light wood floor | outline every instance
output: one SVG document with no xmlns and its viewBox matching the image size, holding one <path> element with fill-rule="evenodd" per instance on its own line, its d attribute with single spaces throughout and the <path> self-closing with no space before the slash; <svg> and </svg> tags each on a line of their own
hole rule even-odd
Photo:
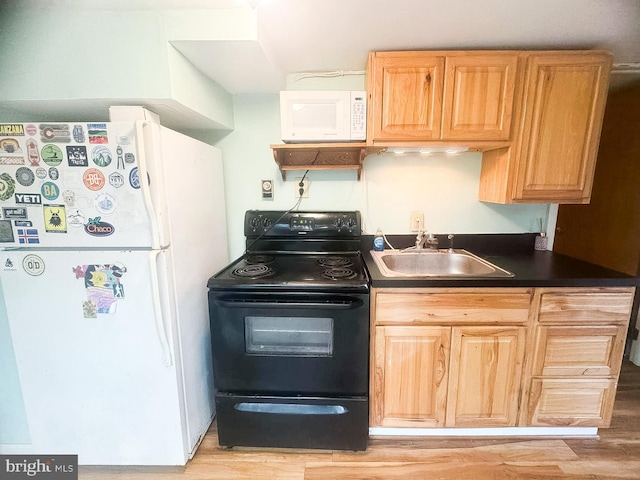
<svg viewBox="0 0 640 480">
<path fill-rule="evenodd" d="M 514 440 L 494 439 L 371 438 L 367 452 L 318 451 L 237 447 L 228 451 L 218 446 L 215 421 L 194 458 L 184 467 L 80 467 L 79 480 L 113 479 L 118 480 L 191 480 L 195 479 L 308 480 L 357 479 L 378 480 L 490 480 L 527 479 L 533 480 L 580 479 L 640 479 L 640 368 L 625 362 L 620 378 L 612 425 L 609 429 L 600 429 L 600 438 L 586 439 L 531 438 Z"/>
</svg>

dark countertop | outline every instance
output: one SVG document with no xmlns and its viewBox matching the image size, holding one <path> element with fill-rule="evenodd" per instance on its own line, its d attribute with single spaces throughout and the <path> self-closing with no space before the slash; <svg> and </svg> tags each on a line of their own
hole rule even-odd
<svg viewBox="0 0 640 480">
<path fill-rule="evenodd" d="M 626 286 L 640 286 L 640 277 L 635 277 L 616 271 L 549 251 L 535 251 L 534 246 L 536 234 L 461 234 L 454 237 L 454 245 L 455 249 L 464 249 L 514 274 L 508 278 L 489 278 L 485 277 L 461 278 L 395 277 L 382 276 L 370 253 L 374 236 L 368 235 L 362 237 L 362 253 L 371 278 L 371 287 L 376 288 L 447 287 L 556 287 L 587 286 L 595 287 Z M 397 250 L 414 245 L 415 235 L 387 235 L 388 240 Z M 446 235 L 437 235 L 440 248 L 446 248 L 450 245 Z"/>
</svg>

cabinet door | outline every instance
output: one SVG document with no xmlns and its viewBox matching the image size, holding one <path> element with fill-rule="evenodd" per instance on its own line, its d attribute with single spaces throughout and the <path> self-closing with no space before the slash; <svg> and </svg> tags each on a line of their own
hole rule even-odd
<svg viewBox="0 0 640 480">
<path fill-rule="evenodd" d="M 447 56 L 446 60 L 442 136 L 443 140 L 508 140 L 510 136 L 518 57 L 515 53 L 484 55 L 466 54 L 458 56 Z"/>
<path fill-rule="evenodd" d="M 524 122 L 521 135 L 516 187 L 514 194 L 515 200 L 532 201 L 537 200 L 554 203 L 589 203 L 599 139 L 607 92 L 612 57 L 606 54 L 582 53 L 535 54 L 529 57 L 525 82 L 524 105 Z"/>
<path fill-rule="evenodd" d="M 444 68 L 445 60 L 443 56 L 435 56 L 431 53 L 413 52 L 376 52 L 370 56 L 369 75 L 373 76 L 370 85 L 370 104 L 368 110 L 368 138 L 378 141 L 405 140 L 436 140 L 440 138 Z"/>
<path fill-rule="evenodd" d="M 562 378 L 557 379 L 541 378 L 533 378 L 529 400 L 529 413 L 526 425 L 535 426 L 576 426 L 605 427 L 610 425 L 616 389 L 616 379 L 584 379 Z"/>
<path fill-rule="evenodd" d="M 525 327 L 454 327 L 452 334 L 451 361 L 446 421 L 447 427 L 472 427 L 515 426 L 517 419 L 521 377 L 525 346 Z"/>
<path fill-rule="evenodd" d="M 541 326 L 537 328 L 536 355 L 533 368 L 533 376 L 606 376 L 610 377 L 618 375 L 621 366 L 627 327 L 622 325 L 603 326 Z"/>
<path fill-rule="evenodd" d="M 371 390 L 371 425 L 389 427 L 444 427 L 445 416 L 450 340 L 450 327 L 395 327 L 375 327 L 374 367 Z"/>
</svg>

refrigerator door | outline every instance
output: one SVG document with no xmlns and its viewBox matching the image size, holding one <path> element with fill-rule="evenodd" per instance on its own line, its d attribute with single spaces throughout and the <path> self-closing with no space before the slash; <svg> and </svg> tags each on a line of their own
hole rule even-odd
<svg viewBox="0 0 640 480">
<path fill-rule="evenodd" d="M 154 180 L 140 165 L 146 147 L 139 141 L 136 123 L 35 123 L 0 124 L 0 247 L 19 247 L 31 249 L 54 247 L 88 247 L 103 248 L 140 247 L 155 248 L 158 242 L 154 235 L 155 219 L 151 216 L 148 191 Z"/>
<path fill-rule="evenodd" d="M 193 439 L 204 434 L 210 422 L 213 406 L 209 404 L 209 416 L 198 425 L 199 432 L 188 431 L 179 336 L 176 325 L 171 280 L 171 252 L 166 250 L 138 251 L 116 251 L 41 250 L 0 252 L 0 276 L 31 442 L 30 453 L 79 454 L 79 464 L 185 465 L 193 446 Z M 198 368 L 206 375 L 211 375 L 211 367 L 205 363 Z"/>
</svg>

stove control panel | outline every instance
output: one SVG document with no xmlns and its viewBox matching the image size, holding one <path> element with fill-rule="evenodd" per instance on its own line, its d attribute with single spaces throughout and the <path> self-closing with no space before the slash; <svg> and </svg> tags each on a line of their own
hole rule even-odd
<svg viewBox="0 0 640 480">
<path fill-rule="evenodd" d="M 323 212 L 279 211 L 270 211 L 250 210 L 245 213 L 245 237 L 295 237 L 304 236 L 314 238 L 351 238 L 360 237 L 361 231 L 361 217 L 359 211 Z"/>
</svg>

